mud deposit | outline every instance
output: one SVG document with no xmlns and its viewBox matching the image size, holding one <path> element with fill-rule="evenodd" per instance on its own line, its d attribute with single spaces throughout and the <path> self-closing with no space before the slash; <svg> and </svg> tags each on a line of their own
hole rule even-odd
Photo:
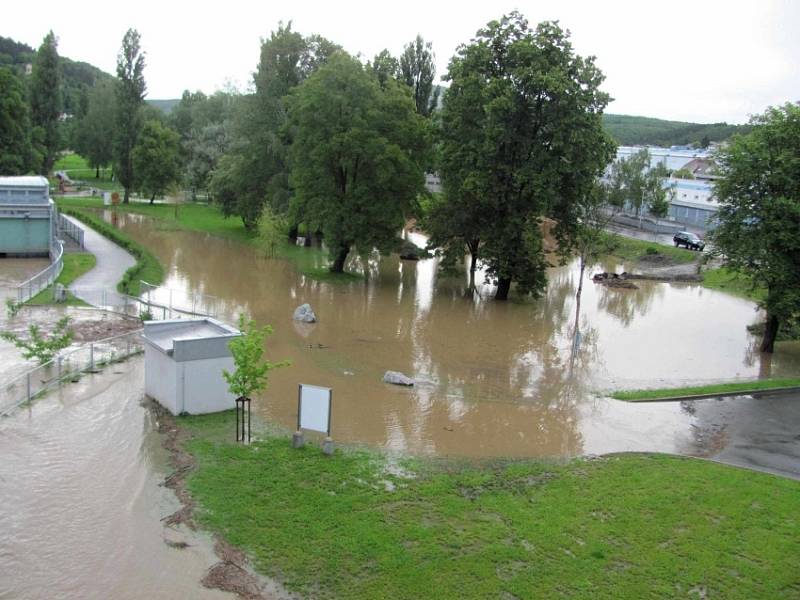
<svg viewBox="0 0 800 600">
<path fill-rule="evenodd" d="M 638 290 L 620 290 L 591 284 L 591 273 L 633 271 L 632 264 L 603 263 L 588 269 L 576 327 L 577 267 L 573 264 L 549 270 L 548 290 L 540 300 L 491 301 L 492 288 L 478 276 L 478 292 L 470 292 L 466 275 L 444 278 L 437 271 L 437 260 L 401 261 L 397 257 L 353 256 L 347 268 L 366 276 L 335 283 L 322 282 L 303 276 L 290 261 L 263 258 L 254 248 L 199 233 L 163 229 L 139 215 L 119 215 L 118 224 L 153 251 L 165 265 L 173 302 L 179 304 L 181 292 L 215 295 L 221 318 L 233 323 L 242 311 L 275 328 L 267 343 L 271 360 L 290 359 L 293 366 L 271 372 L 270 387 L 253 407 L 266 419 L 292 428 L 296 422 L 297 384 L 306 383 L 334 388 L 332 437 L 343 442 L 364 443 L 400 452 L 470 456 L 566 456 L 630 450 L 681 452 L 694 443 L 690 416 L 678 406 L 633 406 L 596 397 L 598 390 L 689 384 L 729 379 L 800 373 L 800 347 L 782 346 L 769 365 L 762 365 L 756 341 L 745 327 L 760 318 L 753 303 L 692 284 L 637 281 Z M 292 313 L 302 303 L 310 303 L 319 320 L 315 325 L 292 322 Z M 385 371 L 402 371 L 417 382 L 409 389 L 382 383 Z M 421 246 L 426 241 L 418 234 L 408 236 Z M 169 292 L 153 297 L 167 304 Z"/>
</svg>

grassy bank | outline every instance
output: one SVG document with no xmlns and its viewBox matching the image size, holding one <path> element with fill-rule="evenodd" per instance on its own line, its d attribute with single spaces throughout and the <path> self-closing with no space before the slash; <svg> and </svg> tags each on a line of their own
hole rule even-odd
<svg viewBox="0 0 800 600">
<path fill-rule="evenodd" d="M 692 593 L 723 598 L 780 597 L 799 593 L 796 561 L 800 548 L 797 532 L 797 505 L 800 483 L 706 462 L 656 455 L 627 455 L 561 463 L 534 461 L 453 462 L 416 460 L 403 465 L 403 471 L 388 469 L 386 457 L 365 451 L 340 451 L 331 459 L 313 447 L 293 451 L 287 438 L 274 436 L 245 447 L 226 442 L 235 428 L 232 413 L 178 419 L 194 436 L 185 445 L 199 465 L 188 481 L 201 523 L 249 553 L 258 571 L 279 579 L 292 591 L 324 598 L 406 598 L 691 597 Z"/>
<path fill-rule="evenodd" d="M 775 378 L 745 382 L 725 383 L 686 387 L 620 391 L 616 391 L 611 394 L 614 399 L 629 401 L 643 401 L 686 396 L 716 394 L 723 395 L 737 393 L 745 393 L 751 391 L 760 391 L 790 387 L 800 386 L 800 378 Z"/>
<path fill-rule="evenodd" d="M 63 270 L 54 283 L 67 286 L 79 277 L 93 268 L 96 264 L 96 257 L 90 253 L 66 253 L 63 257 Z M 50 286 L 29 300 L 26 304 L 35 305 L 44 305 L 54 303 L 54 292 L 55 286 Z M 86 303 L 68 293 L 67 301 L 60 304 L 82 306 Z"/>
<path fill-rule="evenodd" d="M 763 301 L 766 297 L 766 291 L 764 288 L 754 287 L 751 280 L 746 276 L 723 267 L 722 268 L 710 269 L 703 272 L 703 286 L 708 288 L 722 291 L 757 302 Z"/>
<path fill-rule="evenodd" d="M 86 159 L 75 153 L 62 155 L 55 163 L 52 171 L 65 171 L 72 181 L 82 181 L 88 186 L 103 190 L 112 191 L 120 191 L 122 188 L 118 181 L 111 181 L 112 169 L 100 169 L 100 178 L 96 177 L 97 171 L 90 167 Z M 50 182 L 57 186 L 58 181 L 54 179 Z"/>
<path fill-rule="evenodd" d="M 638 261 L 644 258 L 659 255 L 663 256 L 671 262 L 677 264 L 684 264 L 693 262 L 701 258 L 701 253 L 675 247 L 663 245 L 656 242 L 649 242 L 613 234 L 610 236 L 610 245 L 609 254 L 617 258 L 628 261 Z"/>
<path fill-rule="evenodd" d="M 136 259 L 136 264 L 125 272 L 117 287 L 118 291 L 135 296 L 140 293 L 140 280 L 144 280 L 157 285 L 163 281 L 164 277 L 163 267 L 156 257 L 151 252 L 127 235 L 107 223 L 98 217 L 84 210 L 59 205 L 63 213 L 70 215 L 85 223 L 110 240 L 129 251 Z"/>
</svg>

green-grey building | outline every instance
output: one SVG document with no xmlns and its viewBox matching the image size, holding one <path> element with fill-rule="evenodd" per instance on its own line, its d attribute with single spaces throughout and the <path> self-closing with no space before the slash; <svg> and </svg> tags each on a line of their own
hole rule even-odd
<svg viewBox="0 0 800 600">
<path fill-rule="evenodd" d="M 41 176 L 20 176 L 18 177 L 0 177 L 0 255 L 45 256 L 50 253 L 51 241 L 54 237 L 55 206 L 49 195 L 49 185 L 47 179 Z"/>
</svg>

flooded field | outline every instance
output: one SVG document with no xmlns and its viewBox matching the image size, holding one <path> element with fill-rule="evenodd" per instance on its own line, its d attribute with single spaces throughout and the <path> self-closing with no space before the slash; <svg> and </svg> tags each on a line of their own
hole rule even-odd
<svg viewBox="0 0 800 600">
<path fill-rule="evenodd" d="M 470 293 L 465 277 L 441 278 L 434 259 L 411 263 L 394 258 L 352 258 L 350 268 L 366 272 L 366 279 L 328 284 L 300 275 L 290 261 L 263 258 L 252 248 L 196 232 L 162 230 L 140 216 L 119 217 L 119 225 L 147 246 L 164 262 L 167 273 L 166 288 L 217 296 L 221 317 L 232 323 L 241 311 L 276 329 L 268 344 L 271 359 L 291 359 L 291 367 L 272 372 L 269 389 L 255 404 L 262 416 L 291 428 L 296 421 L 297 384 L 306 382 L 334 389 L 333 438 L 415 453 L 472 456 L 564 456 L 627 450 L 654 450 L 691 453 L 697 441 L 691 426 L 694 417 L 678 404 L 631 405 L 602 398 L 597 392 L 619 388 L 658 387 L 723 379 L 789 375 L 800 373 L 800 347 L 782 346 L 768 364 L 762 364 L 755 339 L 745 327 L 759 318 L 753 303 L 693 284 L 638 282 L 639 290 L 611 289 L 593 284 L 587 272 L 575 341 L 575 294 L 578 274 L 575 264 L 551 269 L 546 295 L 537 301 L 495 302 L 489 299 L 491 289 L 479 283 L 479 293 Z M 415 388 L 400 388 L 381 383 L 385 370 L 401 371 L 419 381 Z M 312 326 L 290 320 L 295 307 L 310 302 L 320 321 Z M 602 270 L 631 270 L 629 265 L 602 265 Z"/>
</svg>

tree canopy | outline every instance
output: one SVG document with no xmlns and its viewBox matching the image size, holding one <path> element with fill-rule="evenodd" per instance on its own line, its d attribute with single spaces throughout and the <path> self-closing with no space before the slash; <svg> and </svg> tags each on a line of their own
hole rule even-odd
<svg viewBox="0 0 800 600">
<path fill-rule="evenodd" d="M 122 46 L 117 58 L 117 88 L 114 151 L 118 178 L 124 189 L 124 203 L 129 202 L 129 193 L 135 182 L 135 174 L 133 160 L 133 150 L 136 145 L 142 124 L 141 110 L 144 103 L 146 88 L 144 77 L 145 57 L 140 45 L 140 34 L 134 29 L 129 29 L 123 37 Z"/>
<path fill-rule="evenodd" d="M 432 87 L 435 76 L 435 58 L 430 41 L 426 43 L 421 36 L 417 35 L 414 41 L 406 45 L 399 61 L 401 79 L 411 88 L 417 112 L 424 116 L 429 116 L 437 106 L 439 90 Z M 383 70 L 392 65 L 386 61 L 386 57 L 382 57 Z"/>
<path fill-rule="evenodd" d="M 498 282 L 497 299 L 506 299 L 513 279 L 522 292 L 540 293 L 545 284 L 545 268 L 540 220 L 547 215 L 557 219 L 561 237 L 577 219 L 570 205 L 587 193 L 613 156 L 614 146 L 602 129 L 601 115 L 610 97 L 599 89 L 604 77 L 592 59 L 576 56 L 565 32 L 555 23 L 545 21 L 532 30 L 521 14 L 514 12 L 480 30 L 470 44 L 460 46 L 445 78 L 452 82 L 443 100 L 441 143 L 441 173 L 447 202 L 459 202 L 472 231 L 481 234 L 481 255 L 489 274 Z"/>
<path fill-rule="evenodd" d="M 51 170 L 61 143 L 59 120 L 62 108 L 61 72 L 57 47 L 57 39 L 51 30 L 45 37 L 37 52 L 33 65 L 30 87 L 31 119 L 33 127 L 40 128 L 44 159 L 41 168 L 42 175 L 47 175 Z"/>
<path fill-rule="evenodd" d="M 89 94 L 87 111 L 85 115 L 79 122 L 75 135 L 75 149 L 86 158 L 90 167 L 97 169 L 109 165 L 113 160 L 113 144 L 115 129 L 115 108 L 116 98 L 114 82 L 102 80 L 98 82 Z"/>
<path fill-rule="evenodd" d="M 146 195 L 150 196 L 151 205 L 156 196 L 164 193 L 178 178 L 178 163 L 179 137 L 177 133 L 164 126 L 158 121 L 151 120 L 145 123 L 132 154 L 133 164 L 136 175 L 137 188 Z"/>
<path fill-rule="evenodd" d="M 37 169 L 32 153 L 29 109 L 26 101 L 24 84 L 8 68 L 0 67 L 0 172 L 4 175 L 21 175 Z"/>
<path fill-rule="evenodd" d="M 715 193 L 720 202 L 717 227 L 713 234 L 714 243 L 729 267 L 749 276 L 755 285 L 767 289 L 766 299 L 761 303 L 767 313 L 767 325 L 761 347 L 762 352 L 773 352 L 776 335 L 781 324 L 800 315 L 800 107 L 792 103 L 770 108 L 766 112 L 751 119 L 752 130 L 748 134 L 735 136 L 717 152 L 716 158 L 722 178 L 715 183 Z"/>
<path fill-rule="evenodd" d="M 390 80 L 383 89 L 372 72 L 365 69 L 357 60 L 340 51 L 295 90 L 290 99 L 290 123 L 293 129 L 293 141 L 291 149 L 291 181 L 295 191 L 294 205 L 297 212 L 322 229 L 333 258 L 332 271 L 341 272 L 350 249 L 354 244 L 362 251 L 390 251 L 417 195 L 423 188 L 423 174 L 420 159 L 427 141 L 423 120 L 416 113 L 406 86 Z"/>
</svg>

